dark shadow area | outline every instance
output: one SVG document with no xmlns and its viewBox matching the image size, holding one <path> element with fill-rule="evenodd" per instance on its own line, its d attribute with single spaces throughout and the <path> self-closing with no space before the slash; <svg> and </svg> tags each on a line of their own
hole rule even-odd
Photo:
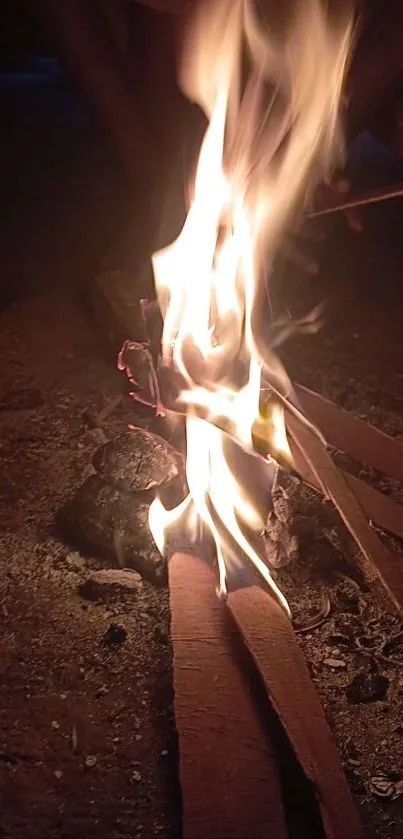
<svg viewBox="0 0 403 839">
<path fill-rule="evenodd" d="M 47 283 L 56 284 L 67 282 L 81 288 L 92 279 L 101 256 L 122 227 L 132 205 L 133 195 L 116 155 L 104 137 L 97 123 L 68 79 L 49 43 L 40 44 L 33 35 L 29 45 L 43 48 L 41 53 L 25 52 L 3 48 L 0 63 L 0 111 L 2 115 L 2 129 L 0 143 L 0 178 L 2 186 L 2 206 L 0 236 L 2 267 L 0 279 L 0 308 L 22 293 Z M 24 36 L 20 35 L 17 46 L 24 47 Z"/>
</svg>

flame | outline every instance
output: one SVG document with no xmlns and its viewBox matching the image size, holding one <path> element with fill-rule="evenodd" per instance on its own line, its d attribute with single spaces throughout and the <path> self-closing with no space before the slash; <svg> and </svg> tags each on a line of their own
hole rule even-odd
<svg viewBox="0 0 403 839">
<path fill-rule="evenodd" d="M 184 52 L 180 78 L 183 91 L 203 108 L 210 122 L 200 152 L 192 200 L 184 226 L 177 240 L 152 256 L 157 294 L 164 321 L 163 338 L 163 363 L 175 367 L 185 384 L 179 400 L 186 405 L 187 460 L 186 467 L 189 496 L 176 510 L 167 512 L 157 498 L 150 507 L 150 526 L 158 546 L 163 551 L 164 531 L 193 508 L 193 527 L 199 516 L 210 530 L 216 544 L 221 592 L 226 590 L 228 568 L 237 556 L 249 559 L 288 611 L 287 602 L 275 584 L 253 538 L 264 529 L 264 516 L 228 456 L 228 429 L 239 445 L 250 452 L 254 451 L 254 436 L 267 437 L 268 450 L 278 462 L 291 459 L 281 403 L 292 393 L 292 384 L 273 351 L 266 346 L 257 318 L 265 286 L 263 265 L 272 262 L 282 235 L 318 182 L 330 174 L 342 153 L 338 111 L 351 34 L 350 20 L 345 14 L 330 22 L 320 0 L 302 0 L 293 5 L 293 12 L 271 27 L 257 16 L 254 5 L 246 0 L 204 0 L 193 17 Z M 262 411 L 261 393 L 263 384 L 280 398 Z M 249 72 L 243 80 L 241 59 L 246 56 Z M 276 465 L 268 454 L 267 463 L 272 470 Z"/>
</svg>

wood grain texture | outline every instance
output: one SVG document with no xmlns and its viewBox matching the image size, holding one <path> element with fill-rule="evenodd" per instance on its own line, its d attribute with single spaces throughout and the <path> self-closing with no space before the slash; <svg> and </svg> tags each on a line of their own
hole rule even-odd
<svg viewBox="0 0 403 839">
<path fill-rule="evenodd" d="M 345 779 L 336 747 L 326 722 L 321 703 L 310 678 L 306 663 L 298 646 L 291 623 L 283 610 L 271 596 L 258 587 L 231 592 L 228 598 L 229 608 L 263 679 L 266 689 L 306 775 L 314 785 L 326 835 L 330 839 L 360 839 L 364 834 Z"/>
<path fill-rule="evenodd" d="M 356 416 L 350 412 L 346 411 L 314 392 L 301 386 L 296 386 L 296 392 L 304 412 L 320 430 L 329 444 L 359 461 L 375 468 L 395 479 L 403 482 L 403 445 L 397 441 Z"/>
<path fill-rule="evenodd" d="M 392 498 L 380 492 L 350 473 L 340 470 L 341 474 L 355 496 L 368 520 L 376 523 L 383 529 L 403 538 L 403 506 Z M 301 456 L 296 446 L 290 441 L 294 461 L 296 470 L 301 477 L 316 490 L 321 491 L 321 487 L 316 477 L 306 462 Z"/>
<path fill-rule="evenodd" d="M 176 553 L 169 562 L 170 599 L 172 619 L 171 627 L 174 661 L 175 715 L 179 739 L 180 777 L 183 799 L 183 839 L 250 839 L 286 839 L 286 832 L 280 785 L 274 754 L 266 728 L 256 711 L 247 677 L 235 654 L 231 638 L 231 624 L 226 606 L 218 600 L 215 590 L 215 579 L 209 568 L 199 558 Z"/>
<path fill-rule="evenodd" d="M 341 517 L 360 549 L 355 561 L 369 583 L 380 583 L 386 592 L 395 611 L 403 613 L 403 566 L 401 557 L 386 547 L 370 524 L 357 498 L 341 472 L 336 466 L 328 452 L 317 437 L 291 414 L 287 414 L 287 428 L 299 452 L 300 463 L 303 458 L 323 491 L 334 503 Z"/>
</svg>

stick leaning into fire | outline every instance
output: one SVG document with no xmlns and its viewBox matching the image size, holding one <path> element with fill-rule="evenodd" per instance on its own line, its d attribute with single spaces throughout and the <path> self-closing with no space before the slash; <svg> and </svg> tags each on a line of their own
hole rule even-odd
<svg viewBox="0 0 403 839">
<path fill-rule="evenodd" d="M 284 415 L 285 408 L 325 445 L 319 433 L 301 411 L 291 382 L 274 349 L 293 332 L 314 330 L 318 324 L 317 312 L 293 324 L 286 320 L 263 326 L 270 286 L 270 268 L 282 237 L 320 181 L 327 178 L 342 158 L 343 147 L 339 121 L 339 105 L 351 37 L 351 18 L 344 12 L 329 18 L 320 0 L 306 0 L 293 4 L 293 13 L 270 25 L 247 0 L 218 0 L 200 3 L 189 28 L 179 76 L 183 92 L 202 107 L 210 121 L 200 153 L 188 215 L 177 241 L 152 256 L 158 304 L 163 319 L 162 354 L 157 372 L 152 373 L 156 402 L 162 399 L 162 410 L 181 412 L 186 418 L 186 472 L 188 495 L 178 507 L 168 511 L 157 497 L 151 505 L 149 524 L 160 552 L 171 553 L 175 548 L 202 553 L 206 532 L 214 546 L 219 572 L 219 587 L 222 595 L 249 563 L 289 614 L 289 607 L 265 563 L 261 536 L 270 506 L 270 498 L 279 467 L 293 468 Z"/>
</svg>

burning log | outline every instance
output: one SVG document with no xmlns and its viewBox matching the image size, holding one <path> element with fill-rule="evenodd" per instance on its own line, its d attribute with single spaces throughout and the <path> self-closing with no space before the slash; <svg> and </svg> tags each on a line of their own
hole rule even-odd
<svg viewBox="0 0 403 839">
<path fill-rule="evenodd" d="M 186 474 L 188 495 L 174 508 L 155 497 L 150 507 L 149 526 L 162 555 L 172 555 L 168 568 L 171 596 L 175 681 L 175 706 L 180 744 L 185 836 L 288 836 L 268 721 L 261 719 L 246 679 L 248 667 L 238 667 L 226 618 L 231 613 L 261 674 L 266 689 L 308 779 L 316 791 L 324 829 L 329 839 L 344 839 L 347 824 L 351 839 L 363 836 L 321 708 L 295 640 L 289 618 L 290 609 L 265 559 L 262 532 L 270 510 L 277 469 L 293 462 L 286 429 L 305 468 L 335 503 L 363 553 L 361 564 L 368 580 L 381 581 L 398 608 L 403 604 L 403 584 L 395 579 L 396 563 L 370 527 L 360 507 L 330 457 L 322 437 L 298 407 L 290 380 L 274 352 L 279 341 L 267 345 L 256 324 L 264 287 L 259 259 L 264 246 L 274 254 L 304 195 L 337 159 L 338 137 L 335 112 L 347 58 L 351 25 L 344 17 L 331 27 L 318 0 L 298 6 L 276 41 L 270 42 L 246 0 L 218 0 L 202 6 L 188 42 L 181 80 L 186 94 L 202 106 L 210 122 L 200 152 L 192 202 L 183 228 L 175 242 L 152 256 L 158 301 L 163 322 L 162 367 L 185 383 L 168 407 L 185 413 L 186 437 Z M 218 566 L 221 595 L 227 594 L 227 606 L 214 597 L 211 572 L 201 563 L 200 531 L 208 532 Z M 159 413 L 158 375 L 147 367 L 146 387 Z M 246 45 L 251 71 L 242 96 L 241 45 Z M 103 474 L 114 461 L 106 449 L 96 462 Z M 166 549 L 170 524 L 179 535 L 175 549 Z M 261 403 L 267 382 L 276 401 Z M 267 86 L 276 93 L 267 111 L 264 96 Z M 147 493 L 152 475 L 144 469 Z M 256 581 L 266 585 L 272 594 L 264 594 Z M 115 479 L 113 492 L 122 492 Z M 143 355 L 153 356 L 145 346 Z M 126 367 L 121 355 L 118 366 Z"/>
</svg>

